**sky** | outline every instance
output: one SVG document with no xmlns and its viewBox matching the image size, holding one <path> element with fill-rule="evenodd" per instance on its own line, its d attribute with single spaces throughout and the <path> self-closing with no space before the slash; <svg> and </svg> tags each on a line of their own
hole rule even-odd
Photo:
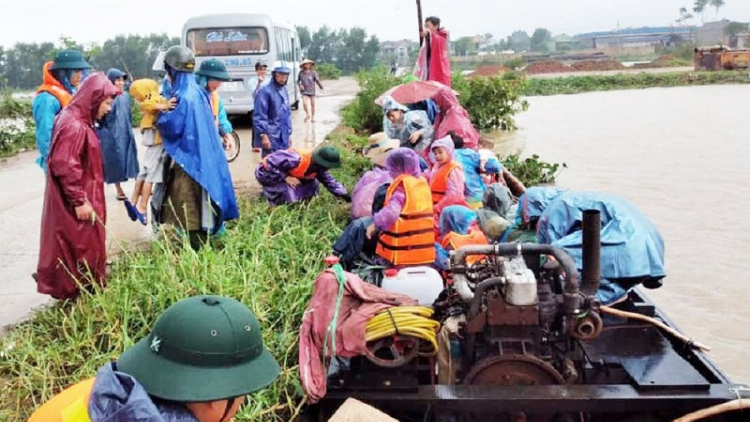
<svg viewBox="0 0 750 422">
<path fill-rule="evenodd" d="M 0 45 L 8 48 L 19 42 L 57 42 L 62 34 L 80 43 L 100 43 L 119 34 L 134 34 L 167 33 L 178 37 L 184 21 L 193 16 L 215 13 L 263 13 L 313 29 L 326 25 L 332 28 L 362 27 L 371 35 L 377 35 L 380 40 L 417 39 L 416 0 L 265 0 L 197 0 L 190 3 L 164 0 L 130 0 L 125 3 L 106 0 L 26 0 L 13 3 L 13 7 L 4 7 L 0 17 Z M 423 17 L 438 16 L 453 38 L 488 33 L 504 38 L 518 28 L 531 34 L 538 27 L 547 28 L 555 34 L 566 33 L 570 35 L 586 32 L 613 30 L 618 28 L 671 25 L 679 16 L 679 7 L 691 7 L 693 0 L 422 0 Z M 719 12 L 718 17 L 750 23 L 750 0 L 726 0 L 726 5 Z M 716 20 L 717 16 L 713 8 L 704 15 L 706 21 Z M 700 24 L 702 18 L 696 17 L 691 23 Z"/>
</svg>

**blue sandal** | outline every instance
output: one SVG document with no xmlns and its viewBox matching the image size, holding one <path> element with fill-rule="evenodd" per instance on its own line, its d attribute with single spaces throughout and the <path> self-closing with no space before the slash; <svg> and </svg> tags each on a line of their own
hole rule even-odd
<svg viewBox="0 0 750 422">
<path fill-rule="evenodd" d="M 138 218 L 137 214 L 139 214 L 137 210 L 128 199 L 125 199 L 124 202 L 125 207 L 127 211 L 128 216 L 131 220 L 132 221 L 136 221 Z"/>
<path fill-rule="evenodd" d="M 134 207 L 134 210 L 138 221 L 140 221 L 143 226 L 147 225 L 147 216 L 146 214 L 142 214 L 138 209 Z"/>
</svg>

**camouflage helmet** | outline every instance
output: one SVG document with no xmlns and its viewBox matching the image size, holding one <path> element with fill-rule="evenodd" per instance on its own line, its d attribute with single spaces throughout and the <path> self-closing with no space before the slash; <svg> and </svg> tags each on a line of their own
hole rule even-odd
<svg viewBox="0 0 750 422">
<path fill-rule="evenodd" d="M 165 64 L 175 70 L 183 72 L 193 72 L 195 69 L 195 56 L 193 51 L 183 46 L 171 46 L 166 52 L 164 58 Z"/>
</svg>

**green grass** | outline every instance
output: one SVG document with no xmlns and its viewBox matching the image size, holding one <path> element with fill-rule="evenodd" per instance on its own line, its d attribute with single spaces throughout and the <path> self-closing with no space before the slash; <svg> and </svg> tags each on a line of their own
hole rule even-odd
<svg viewBox="0 0 750 422">
<path fill-rule="evenodd" d="M 78 300 L 59 304 L 36 313 L 31 321 L 18 326 L 0 341 L 0 381 L 0 420 L 25 420 L 36 407 L 70 384 L 94 375 L 97 369 L 147 334 L 158 315 L 171 304 L 187 296 L 206 293 L 230 296 L 243 302 L 255 311 L 262 325 L 266 344 L 282 366 L 282 376 L 271 387 L 255 395 L 238 417 L 237 421 L 286 421 L 300 406 L 302 392 L 297 371 L 297 343 L 302 314 L 307 304 L 315 277 L 324 267 L 323 258 L 330 253 L 331 246 L 343 228 L 349 215 L 349 207 L 326 192 L 306 204 L 270 208 L 264 199 L 257 197 L 241 199 L 241 220 L 232 224 L 220 246 L 209 246 L 197 252 L 166 238 L 154 241 L 149 251 L 122 253 L 115 262 L 106 288 L 92 295 L 84 293 Z M 365 159 L 345 149 L 342 153 L 347 165 L 333 174 L 351 187 L 366 163 Z M 352 148 L 362 147 L 366 140 L 350 134 L 336 133 L 333 142 Z"/>
<path fill-rule="evenodd" d="M 692 72 L 642 73 L 629 74 L 572 76 L 556 78 L 529 78 L 526 82 L 523 93 L 528 96 L 536 96 L 583 93 L 584 92 L 635 89 L 640 89 L 652 87 L 666 87 L 720 84 L 743 84 L 750 83 L 750 74 L 746 71 L 718 71 L 714 72 Z"/>
</svg>

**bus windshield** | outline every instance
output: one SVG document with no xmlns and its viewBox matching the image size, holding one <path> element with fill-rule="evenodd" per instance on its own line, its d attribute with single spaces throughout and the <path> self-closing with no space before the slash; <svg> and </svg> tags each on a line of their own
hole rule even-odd
<svg viewBox="0 0 750 422">
<path fill-rule="evenodd" d="M 262 27 L 222 27 L 220 28 L 212 28 L 192 29 L 187 32 L 187 47 L 194 51 L 196 57 L 207 56 L 222 56 L 268 54 L 269 49 L 268 38 L 268 34 L 266 29 Z"/>
</svg>

